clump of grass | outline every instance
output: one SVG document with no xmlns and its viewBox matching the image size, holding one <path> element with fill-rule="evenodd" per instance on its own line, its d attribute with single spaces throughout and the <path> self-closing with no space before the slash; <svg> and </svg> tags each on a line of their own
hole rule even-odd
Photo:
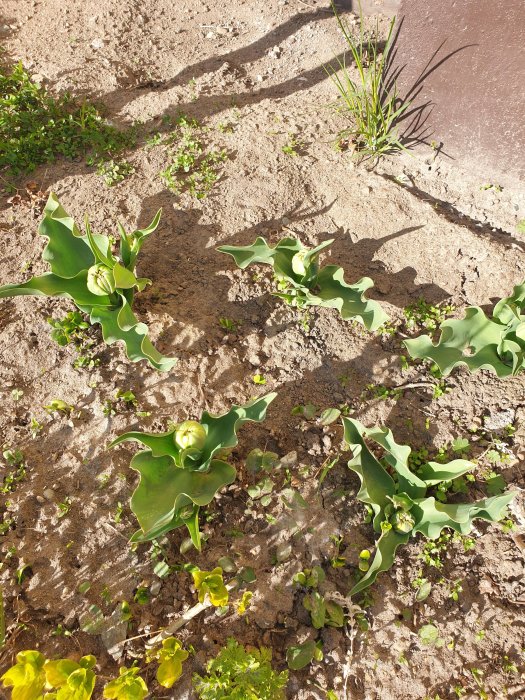
<svg viewBox="0 0 525 700">
<path fill-rule="evenodd" d="M 389 81 L 386 77 L 389 55 L 392 47 L 395 18 L 391 22 L 387 38 L 383 49 L 379 37 L 378 24 L 370 37 L 365 38 L 363 19 L 361 15 L 359 42 L 355 41 L 348 26 L 342 21 L 332 0 L 332 7 L 349 49 L 349 53 L 357 70 L 357 76 L 354 81 L 347 65 L 347 51 L 342 58 L 336 58 L 336 65 L 328 65 L 325 69 L 337 88 L 343 103 L 343 109 L 348 113 L 354 124 L 339 135 L 341 140 L 351 138 L 355 145 L 355 152 L 362 157 L 377 157 L 396 150 L 407 150 L 401 142 L 395 124 L 411 104 L 407 101 L 403 103 L 398 96 L 395 80 Z"/>
<path fill-rule="evenodd" d="M 55 161 L 60 156 L 73 159 L 89 153 L 96 159 L 108 158 L 134 143 L 133 131 L 123 132 L 107 123 L 95 106 L 86 102 L 79 102 L 66 93 L 56 97 L 32 79 L 22 64 L 18 63 L 11 70 L 0 66 L 0 171 L 4 170 L 9 178 L 33 171 L 39 165 Z"/>
</svg>

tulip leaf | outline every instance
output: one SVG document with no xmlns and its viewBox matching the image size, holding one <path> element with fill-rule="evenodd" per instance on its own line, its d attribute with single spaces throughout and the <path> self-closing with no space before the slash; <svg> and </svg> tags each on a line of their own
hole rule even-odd
<svg viewBox="0 0 525 700">
<path fill-rule="evenodd" d="M 130 466 L 141 474 L 141 480 L 131 499 L 131 508 L 137 518 L 145 536 L 150 540 L 149 533 L 158 531 L 159 527 L 172 521 L 189 502 L 202 506 L 210 503 L 218 490 L 234 481 L 236 476 L 236 471 L 234 467 L 220 460 L 213 460 L 207 473 L 174 467 L 171 457 L 153 457 L 151 451 L 145 449 L 133 457 Z"/>
<path fill-rule="evenodd" d="M 472 528 L 472 522 L 474 518 L 479 518 L 494 522 L 500 520 L 503 516 L 505 509 L 515 496 L 515 492 L 508 492 L 503 494 L 469 504 L 456 504 L 442 503 L 431 497 L 423 499 L 416 503 L 412 509 L 416 522 L 413 532 L 420 532 L 429 539 L 437 539 L 443 528 L 451 528 L 462 534 L 468 534 Z"/>
<path fill-rule="evenodd" d="M 332 243 L 333 239 L 324 242 L 312 249 L 305 248 L 296 238 L 284 238 L 273 248 L 267 244 L 264 238 L 258 237 L 251 246 L 220 246 L 218 250 L 232 256 L 239 268 L 244 269 L 249 265 L 256 263 L 272 265 L 278 284 L 278 289 L 274 294 L 289 304 L 301 308 L 312 306 L 319 306 L 337 309 L 344 320 L 354 319 L 362 323 L 368 330 L 375 330 L 385 323 L 388 317 L 378 302 L 364 298 L 364 294 L 373 284 L 372 280 L 366 276 L 353 285 L 348 285 L 344 280 L 344 270 L 340 267 L 330 265 L 319 269 L 318 258 L 321 251 Z"/>
<path fill-rule="evenodd" d="M 396 550 L 399 546 L 408 542 L 410 535 L 397 533 L 392 529 L 382 533 L 376 544 L 376 550 L 372 561 L 367 572 L 354 586 L 350 592 L 351 596 L 355 595 L 374 583 L 379 573 L 386 571 L 394 564 Z"/>
<path fill-rule="evenodd" d="M 427 334 L 404 342 L 412 357 L 418 359 L 428 359 L 436 363 L 443 375 L 448 375 L 457 365 L 466 365 L 471 372 L 481 369 L 489 369 L 499 377 L 515 375 L 522 371 L 525 363 L 525 283 L 515 287 L 511 296 L 500 300 L 494 308 L 492 318 L 488 318 L 480 307 L 467 307 L 464 318 L 459 320 L 446 320 L 440 326 L 441 336 L 435 345 Z"/>
<path fill-rule="evenodd" d="M 121 340 L 125 345 L 127 356 L 133 363 L 146 358 L 151 366 L 160 371 L 169 371 L 176 363 L 178 359 L 165 357 L 155 349 L 149 338 L 147 325 L 137 320 L 127 300 L 123 295 L 119 295 L 121 304 L 116 308 L 106 308 L 98 306 L 92 308 L 90 316 L 91 323 L 100 323 L 104 340 L 108 345 Z"/>
</svg>

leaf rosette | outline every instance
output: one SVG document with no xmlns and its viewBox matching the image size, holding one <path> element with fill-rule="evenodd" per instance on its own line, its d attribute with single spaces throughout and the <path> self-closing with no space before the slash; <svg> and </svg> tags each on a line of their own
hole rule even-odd
<svg viewBox="0 0 525 700">
<path fill-rule="evenodd" d="M 151 283 L 150 279 L 135 277 L 136 260 L 144 241 L 158 226 L 161 213 L 160 209 L 148 227 L 128 234 L 119 223 L 120 243 L 119 254 L 114 254 L 111 249 L 112 240 L 108 236 L 92 233 L 87 218 L 85 223 L 86 235 L 82 235 L 74 221 L 61 206 L 55 194 L 51 192 L 44 210 L 44 217 L 39 227 L 39 233 L 49 239 L 41 258 L 51 266 L 51 272 L 36 276 L 21 284 L 10 284 L 0 287 L 0 298 L 25 295 L 66 297 L 72 299 L 79 310 L 89 315 L 91 324 L 100 323 L 105 343 L 123 342 L 129 359 L 133 362 L 145 360 L 159 371 L 168 371 L 176 363 L 176 359 L 163 356 L 156 350 L 148 336 L 148 327 L 134 316 L 132 308 L 135 293 Z"/>
<path fill-rule="evenodd" d="M 426 493 L 428 489 L 446 481 L 456 479 L 471 470 L 475 465 L 467 460 L 457 459 L 445 464 L 430 462 L 423 465 L 415 475 L 408 465 L 411 448 L 405 445 L 397 445 L 390 429 L 377 427 L 368 429 L 358 421 L 343 416 L 344 438 L 354 455 L 347 466 L 359 475 L 361 486 L 357 496 L 359 500 L 371 507 L 373 514 L 372 524 L 375 531 L 380 534 L 376 544 L 375 554 L 365 574 L 350 591 L 350 596 L 358 593 L 372 584 L 378 575 L 392 566 L 397 548 L 419 532 L 429 539 L 436 540 L 444 528 L 450 528 L 462 534 L 470 532 L 473 520 L 479 518 L 494 522 L 502 518 L 506 507 L 514 497 L 516 493 L 510 492 L 467 504 L 442 503 Z M 380 462 L 367 445 L 364 438 L 377 444 L 383 450 L 383 456 Z"/>
<path fill-rule="evenodd" d="M 498 377 L 514 376 L 523 371 L 525 364 L 525 283 L 515 287 L 511 296 L 501 299 L 495 306 L 490 319 L 480 307 L 467 307 L 464 319 L 445 320 L 440 326 L 441 336 L 435 345 L 427 334 L 404 342 L 411 356 L 417 359 L 428 359 L 436 363 L 443 375 L 447 375 L 458 365 L 466 365 L 472 373 L 480 369 L 492 370 Z"/>
<path fill-rule="evenodd" d="M 334 265 L 319 267 L 318 259 L 321 251 L 333 243 L 333 238 L 312 249 L 305 248 L 299 240 L 290 237 L 284 238 L 274 247 L 269 246 L 264 238 L 258 237 L 251 246 L 220 246 L 218 250 L 232 256 L 239 268 L 244 269 L 251 264 L 260 263 L 272 266 L 277 282 L 278 291 L 273 293 L 290 305 L 300 308 L 315 306 L 334 308 L 338 310 L 344 320 L 355 319 L 372 331 L 384 324 L 388 317 L 378 302 L 365 298 L 364 293 L 373 286 L 373 281 L 368 277 L 364 277 L 353 285 L 348 285 L 344 280 L 344 269 Z"/>
<path fill-rule="evenodd" d="M 112 447 L 129 440 L 137 441 L 148 448 L 137 453 L 130 462 L 130 467 L 140 473 L 140 481 L 131 499 L 131 508 L 138 520 L 141 529 L 132 537 L 132 541 L 142 542 L 151 540 L 184 525 L 189 531 L 193 544 L 200 550 L 199 511 L 201 506 L 208 505 L 220 489 L 234 481 L 236 477 L 236 468 L 220 458 L 220 453 L 238 444 L 236 432 L 241 425 L 248 421 L 260 422 L 264 420 L 268 406 L 275 397 L 276 393 L 271 393 L 242 406 L 233 406 L 226 414 L 214 416 L 205 411 L 199 421 L 185 421 L 167 432 L 159 434 L 136 432 L 125 433 L 111 443 Z"/>
</svg>

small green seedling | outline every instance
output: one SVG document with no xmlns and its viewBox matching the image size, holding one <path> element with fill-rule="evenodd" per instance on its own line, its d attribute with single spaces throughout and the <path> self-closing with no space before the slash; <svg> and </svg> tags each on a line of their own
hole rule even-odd
<svg viewBox="0 0 525 700">
<path fill-rule="evenodd" d="M 351 596 L 364 590 L 374 582 L 378 574 L 389 569 L 393 564 L 397 547 L 408 542 L 411 537 L 420 532 L 430 540 L 438 539 L 443 528 L 450 528 L 462 534 L 470 532 L 473 520 L 479 518 L 495 522 L 503 516 L 506 507 L 514 497 L 516 493 L 510 492 L 470 504 L 443 504 L 427 494 L 428 489 L 446 481 L 454 479 L 466 473 L 474 467 L 473 463 L 460 459 L 444 464 L 429 462 L 421 466 L 416 475 L 408 466 L 411 449 L 394 441 L 391 431 L 385 428 L 366 428 L 358 421 L 342 417 L 345 441 L 353 452 L 353 457 L 348 463 L 349 468 L 357 473 L 361 481 L 358 499 L 373 508 L 373 528 L 380 536 L 376 543 L 376 552 L 368 570 L 350 591 Z M 365 443 L 365 438 L 374 442 L 383 450 L 384 455 L 379 461 Z"/>
<path fill-rule="evenodd" d="M 329 599 L 317 591 L 318 586 L 324 582 L 326 577 L 323 569 L 319 566 L 315 566 L 311 569 L 306 569 L 296 574 L 293 578 L 293 582 L 308 590 L 303 599 L 303 605 L 310 613 L 312 624 L 315 629 L 320 629 L 326 626 L 337 627 L 344 627 L 344 613 L 342 607 L 334 601 Z"/>
<path fill-rule="evenodd" d="M 221 167 L 228 156 L 225 150 L 208 149 L 201 140 L 200 135 L 202 128 L 196 120 L 180 115 L 176 120 L 176 127 L 172 134 L 162 143 L 169 147 L 169 155 L 171 162 L 160 174 L 163 183 L 173 192 L 177 194 L 186 191 L 198 199 L 204 199 L 220 176 Z"/>
<path fill-rule="evenodd" d="M 57 413 L 61 413 L 65 415 L 70 415 L 73 410 L 74 410 L 74 406 L 69 404 L 63 400 L 57 399 L 52 399 L 49 404 L 43 406 L 47 413 L 51 414 L 55 412 Z"/>
<path fill-rule="evenodd" d="M 147 661 L 157 660 L 159 664 L 156 677 L 160 685 L 166 688 L 171 688 L 182 674 L 182 665 L 189 655 L 187 651 L 183 649 L 180 641 L 172 636 L 162 641 L 162 646 L 160 649 L 147 653 Z"/>
<path fill-rule="evenodd" d="M 299 140 L 295 134 L 289 133 L 288 136 L 288 140 L 285 145 L 282 146 L 282 152 L 289 156 L 295 157 L 299 155 L 300 151 L 304 144 Z"/>
<path fill-rule="evenodd" d="M 305 248 L 298 239 L 284 238 L 273 248 L 268 245 L 264 238 L 259 237 L 251 246 L 220 246 L 218 250 L 232 256 L 239 268 L 244 269 L 251 264 L 257 263 L 268 264 L 273 268 L 278 288 L 274 295 L 282 299 L 288 304 L 302 309 L 309 306 L 336 308 L 344 320 L 355 319 L 364 324 L 368 330 L 376 330 L 388 319 L 387 315 L 376 301 L 364 298 L 364 294 L 373 284 L 372 280 L 366 276 L 353 285 L 345 284 L 343 268 L 332 265 L 319 268 L 318 259 L 320 252 L 332 243 L 333 239 L 327 241 L 312 249 Z"/>
<path fill-rule="evenodd" d="M 195 588 L 198 593 L 198 597 L 199 603 L 203 603 L 207 596 L 211 604 L 215 607 L 222 607 L 227 605 L 229 597 L 228 591 L 224 583 L 223 575 L 221 567 L 217 567 L 210 571 L 205 571 L 196 569 L 191 572 L 193 579 Z"/>
<path fill-rule="evenodd" d="M 263 700 L 285 700 L 285 689 L 288 682 L 288 672 L 284 671 L 279 673 L 273 670 L 271 663 L 272 653 L 270 649 L 264 647 L 247 650 L 231 637 L 225 646 L 216 657 L 207 664 L 207 672 L 203 677 L 197 674 L 193 675 L 193 685 L 199 700 L 232 700 L 236 698 L 244 700 L 252 699 Z"/>
<path fill-rule="evenodd" d="M 472 373 L 480 369 L 489 369 L 499 377 L 515 376 L 521 372 L 525 365 L 525 283 L 515 287 L 511 296 L 500 300 L 494 307 L 491 318 L 487 317 L 481 307 L 467 307 L 464 319 L 457 320 L 446 320 L 440 324 L 441 337 L 435 346 L 427 334 L 404 342 L 411 356 L 417 359 L 429 359 L 437 365 L 442 375 L 446 376 L 458 365 L 466 365 Z"/>
<path fill-rule="evenodd" d="M 108 161 L 101 160 L 98 164 L 96 173 L 102 178 L 105 184 L 109 187 L 113 186 L 123 181 L 127 177 L 135 173 L 135 167 L 130 163 L 125 160 L 118 162 L 112 159 Z"/>
<path fill-rule="evenodd" d="M 122 667 L 119 670 L 119 677 L 106 685 L 103 692 L 103 697 L 112 700 L 142 700 L 148 695 L 148 687 L 143 679 L 139 674 L 141 670 L 137 667 L 130 668 Z"/>
<path fill-rule="evenodd" d="M 244 406 L 233 406 L 229 412 L 220 416 L 213 416 L 204 411 L 200 422 L 189 420 L 182 422 L 166 433 L 156 434 L 129 432 L 122 435 L 112 442 L 110 448 L 128 440 L 136 440 L 149 448 L 138 453 L 132 458 L 130 466 L 141 474 L 141 480 L 131 499 L 131 508 L 139 522 L 141 530 L 132 537 L 132 541 L 139 542 L 152 540 L 178 527 L 186 526 L 195 547 L 200 550 L 199 508 L 210 503 L 218 490 L 234 481 L 236 476 L 236 469 L 224 460 L 216 458 L 217 454 L 237 444 L 236 430 L 247 421 L 261 422 L 265 417 L 267 408 L 277 394 L 271 393 Z"/>
<path fill-rule="evenodd" d="M 147 228 L 128 234 L 119 224 L 120 240 L 120 258 L 112 253 L 110 237 L 93 233 L 86 218 L 86 235 L 82 236 L 74 222 L 60 204 L 55 194 L 51 193 L 44 211 L 44 217 L 38 232 L 49 239 L 43 253 L 43 260 L 50 264 L 51 271 L 19 285 L 13 284 L 0 287 L 0 298 L 21 295 L 38 295 L 68 297 L 72 299 L 80 311 L 89 315 L 91 324 L 101 324 L 104 341 L 109 344 L 119 341 L 123 341 L 130 361 L 146 360 L 159 371 L 167 371 L 173 367 L 177 359 L 164 357 L 156 350 L 149 339 L 147 326 L 137 320 L 132 311 L 135 290 L 142 291 L 151 281 L 145 278 L 137 278 L 134 271 L 137 257 L 146 238 L 157 229 L 160 218 L 160 210 Z"/>
<path fill-rule="evenodd" d="M 291 670 L 297 671 L 304 668 L 313 661 L 319 661 L 323 660 L 322 643 L 321 641 L 310 640 L 301 644 L 291 646 L 287 650 L 286 656 L 288 665 Z"/>
</svg>

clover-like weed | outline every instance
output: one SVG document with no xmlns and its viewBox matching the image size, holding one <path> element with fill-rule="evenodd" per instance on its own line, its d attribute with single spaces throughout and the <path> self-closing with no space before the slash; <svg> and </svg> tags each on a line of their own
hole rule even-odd
<svg viewBox="0 0 525 700">
<path fill-rule="evenodd" d="M 0 68 L 0 170 L 5 169 L 9 177 L 32 171 L 40 164 L 52 162 L 60 155 L 72 159 L 89 152 L 98 158 L 109 157 L 132 145 L 135 137 L 132 131 L 123 132 L 108 124 L 94 105 L 74 100 L 68 93 L 55 97 L 32 79 L 22 64 L 18 63 L 11 69 Z"/>
</svg>

